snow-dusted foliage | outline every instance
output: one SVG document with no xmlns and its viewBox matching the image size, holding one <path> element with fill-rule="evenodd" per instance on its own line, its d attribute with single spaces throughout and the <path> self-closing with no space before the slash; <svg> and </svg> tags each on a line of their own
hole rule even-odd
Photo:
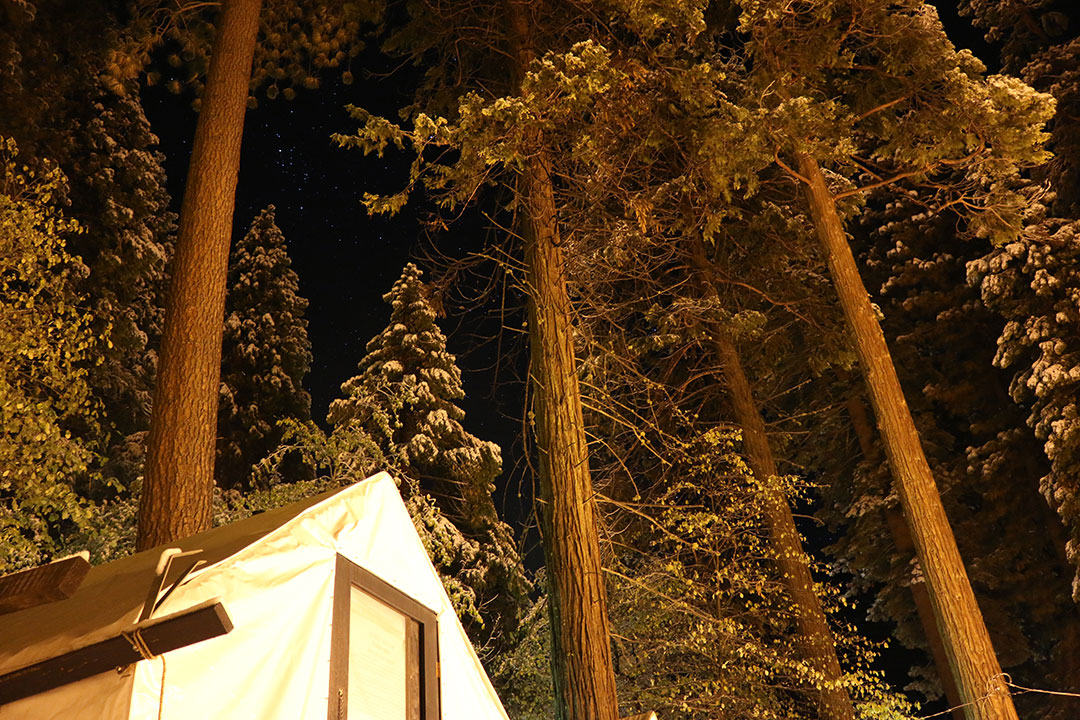
<svg viewBox="0 0 1080 720">
<path fill-rule="evenodd" d="M 1003 71 L 1022 78 L 1034 88 L 1050 93 L 1057 102 L 1055 119 L 1050 123 L 1051 145 L 1055 156 L 1036 177 L 1050 181 L 1057 193 L 1053 212 L 1075 218 L 1080 210 L 1080 124 L 1075 121 L 1080 112 L 1080 24 L 1075 13 L 1075 3 L 1025 0 L 960 0 L 960 11 L 971 16 L 974 25 L 985 31 L 987 41 L 1000 50 Z M 1069 13 L 1070 6 L 1074 10 L 1071 19 Z"/>
<path fill-rule="evenodd" d="M 75 104 L 68 120 L 68 138 L 63 160 L 72 178 L 70 194 L 71 213 L 87 231 L 71 240 L 70 248 L 86 262 L 90 272 L 80 288 L 86 295 L 93 311 L 100 363 L 91 370 L 90 381 L 103 407 L 103 428 L 109 437 L 104 471 L 127 488 L 141 473 L 142 453 L 130 454 L 125 449 L 142 444 L 148 425 L 167 280 L 166 271 L 175 219 L 170 210 L 161 154 L 154 149 L 157 143 L 135 95 L 119 96 L 103 90 L 97 80 Z"/>
<path fill-rule="evenodd" d="M 310 418 L 310 397 L 301 384 L 310 367 L 311 357 L 305 314 L 308 303 L 299 293 L 298 277 L 291 267 L 284 236 L 276 223 L 272 204 L 258 214 L 244 237 L 233 248 L 228 279 L 218 422 L 218 438 L 215 477 L 218 486 L 225 489 L 250 487 L 251 468 L 279 445 L 284 431 L 279 421 L 288 419 L 303 422 Z M 293 474 L 288 481 L 307 479 Z"/>
<path fill-rule="evenodd" d="M 502 465 L 499 446 L 477 438 L 463 428 L 464 411 L 454 402 L 464 397 L 460 371 L 440 329 L 419 269 L 410 262 L 384 299 L 393 308 L 388 326 L 367 344 L 367 355 L 359 362 L 358 374 L 342 385 L 343 397 L 331 403 L 328 418 L 335 431 L 352 426 L 364 429 L 385 454 L 388 467 L 401 481 L 402 490 L 421 535 L 459 606 L 472 606 L 472 620 L 466 623 L 474 642 L 481 644 L 511 635 L 517 627 L 528 585 L 509 527 L 499 520 L 491 495 Z"/>
<path fill-rule="evenodd" d="M 1070 534 L 1066 548 L 1071 561 L 1080 566 L 1080 415 L 1077 410 L 1080 393 L 1080 222 L 1052 218 L 1028 227 L 1020 238 L 967 265 L 969 280 L 980 288 L 984 302 L 1003 316 L 1006 322 L 998 341 L 994 364 L 1013 373 L 1008 392 L 1019 405 L 1028 410 L 1028 421 L 1042 445 L 1051 467 L 1039 486 L 1048 503 L 1060 514 Z M 1074 580 L 1073 596 L 1080 599 L 1080 580 Z"/>
</svg>

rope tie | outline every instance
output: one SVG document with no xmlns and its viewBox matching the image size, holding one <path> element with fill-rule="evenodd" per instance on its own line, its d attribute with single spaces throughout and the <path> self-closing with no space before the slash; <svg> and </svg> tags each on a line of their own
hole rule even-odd
<svg viewBox="0 0 1080 720">
<path fill-rule="evenodd" d="M 1012 694 L 1036 693 L 1041 694 L 1067 697 L 1080 699 L 1080 694 L 1069 692 L 1032 688 L 1014 684 L 1011 677 L 1008 673 L 1003 672 L 988 678 L 985 694 L 971 702 L 964 703 L 940 712 L 929 715 L 922 716 L 917 720 L 928 720 L 949 714 L 954 710 L 963 708 L 971 705 L 983 703 L 996 693 L 1008 693 L 1007 688 L 1011 688 L 1017 692 Z M 1001 681 L 1001 685 L 997 685 L 997 681 Z"/>
<path fill-rule="evenodd" d="M 143 660 L 151 660 L 158 656 L 151 651 L 141 633 L 141 628 L 136 628 L 131 631 L 124 631 L 121 633 L 128 641 L 133 649 L 140 655 Z"/>
<path fill-rule="evenodd" d="M 157 719 L 162 720 L 165 689 L 166 663 L 164 655 L 160 656 L 156 656 L 150 649 L 141 633 L 141 628 L 136 628 L 131 631 L 122 631 L 121 634 L 129 642 L 131 646 L 140 656 L 144 660 L 151 660 L 156 658 L 160 658 L 162 667 L 159 696 L 159 703 Z M 116 669 L 120 671 L 121 667 Z"/>
</svg>

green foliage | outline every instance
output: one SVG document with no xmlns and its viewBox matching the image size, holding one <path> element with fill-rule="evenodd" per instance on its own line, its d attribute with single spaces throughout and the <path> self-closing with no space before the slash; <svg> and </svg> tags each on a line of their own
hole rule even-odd
<svg viewBox="0 0 1080 720">
<path fill-rule="evenodd" d="M 103 447 L 96 470 L 106 482 L 85 478 L 79 492 L 97 502 L 116 493 L 115 482 L 127 488 L 141 474 L 142 452 L 136 450 L 147 428 L 166 280 L 165 269 L 171 250 L 169 237 L 174 225 L 156 138 L 152 133 L 132 85 L 121 95 L 107 89 L 100 76 L 110 38 L 119 25 L 115 7 L 98 1 L 42 0 L 36 13 L 13 12 L 10 23 L 0 22 L 0 59 L 4 80 L 0 85 L 0 133 L 14 137 L 33 168 L 40 158 L 50 158 L 66 174 L 68 181 L 58 192 L 57 200 L 85 231 L 68 238 L 68 250 L 88 268 L 76 285 L 93 317 L 93 331 L 98 341 L 94 353 L 101 361 L 90 365 L 89 383 L 102 412 L 94 435 L 80 438 Z"/>
<path fill-rule="evenodd" d="M 546 595 L 542 594 L 545 584 L 542 569 L 535 579 L 535 586 L 540 589 L 540 597 L 532 603 L 522 619 L 518 640 L 509 650 L 494 656 L 485 667 L 499 691 L 499 696 L 508 715 L 515 720 L 549 720 L 554 714 L 554 697 L 550 661 L 550 629 Z"/>
<path fill-rule="evenodd" d="M 0 505 L 0 554 L 8 570 L 38 563 L 54 554 L 67 536 L 90 525 L 92 514 L 73 488 L 74 480 L 85 472 L 94 459 L 93 448 L 78 439 L 79 431 L 96 425 L 96 410 L 87 380 L 95 344 L 90 328 L 92 320 L 74 286 L 86 269 L 67 251 L 64 236 L 78 232 L 80 227 L 55 205 L 65 179 L 60 171 L 43 163 L 41 172 L 19 163 L 17 146 L 11 138 L 0 138 L 0 319 Z"/>
</svg>

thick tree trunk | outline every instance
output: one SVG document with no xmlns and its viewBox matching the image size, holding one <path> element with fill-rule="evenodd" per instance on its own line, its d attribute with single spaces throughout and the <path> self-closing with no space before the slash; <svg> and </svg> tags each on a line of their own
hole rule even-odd
<svg viewBox="0 0 1080 720">
<path fill-rule="evenodd" d="M 551 658 L 557 717 L 566 720 L 616 720 L 618 716 L 604 581 L 573 340 L 572 310 L 567 291 L 549 160 L 538 133 L 534 134 L 536 153 L 527 159 L 518 179 L 519 227 L 523 242 L 528 290 L 528 316 L 533 422 L 539 461 L 542 530 L 546 564 L 552 647 Z M 510 0 L 507 9 L 518 82 L 535 55 L 531 41 L 530 3 Z"/>
<path fill-rule="evenodd" d="M 811 213 L 855 346 L 900 499 L 926 580 L 938 626 L 968 719 L 977 720 L 1011 720 L 1018 718 L 951 530 L 872 304 L 860 277 L 834 201 L 816 160 L 801 151 L 796 157 Z"/>
<path fill-rule="evenodd" d="M 216 425 L 227 270 L 242 134 L 261 0 L 225 0 L 220 13 L 207 82 L 197 126 L 180 219 L 155 392 L 139 512 L 137 549 L 144 549 L 199 532 L 210 527 Z"/>
<path fill-rule="evenodd" d="M 835 643 L 819 598 L 814 588 L 809 559 L 805 552 L 786 497 L 775 481 L 778 475 L 776 462 L 770 446 L 766 429 L 734 343 L 721 327 L 713 327 L 713 347 L 722 368 L 723 379 L 733 406 L 737 424 L 741 427 L 745 454 L 752 471 L 766 487 L 765 508 L 771 543 L 777 555 L 778 566 L 794 607 L 796 619 L 805 656 L 820 677 L 822 687 L 818 696 L 819 715 L 824 720 L 854 720 L 855 714 L 851 700 L 845 688 L 840 683 L 842 672 L 835 649 Z M 703 248 L 699 244 L 695 249 L 695 261 L 701 271 L 708 274 Z M 702 282 L 704 292 L 715 295 L 715 289 L 710 282 Z"/>
<path fill-rule="evenodd" d="M 919 579 L 909 586 L 931 656 L 954 720 L 964 720 L 962 704 L 939 631 L 936 625 L 930 596 L 923 579 Z M 875 451 L 872 429 L 865 405 L 857 396 L 850 396 L 846 404 L 863 456 L 866 460 L 871 461 L 881 456 Z M 894 507 L 889 507 L 883 512 L 896 550 L 904 557 L 914 557 L 915 551 L 913 540 L 901 513 Z"/>
</svg>

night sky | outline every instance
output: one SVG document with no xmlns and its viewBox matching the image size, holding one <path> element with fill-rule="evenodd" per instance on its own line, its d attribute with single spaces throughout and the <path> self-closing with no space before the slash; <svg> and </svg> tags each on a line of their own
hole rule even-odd
<svg viewBox="0 0 1080 720">
<path fill-rule="evenodd" d="M 351 102 L 393 119 L 410 100 L 419 72 L 409 67 L 399 69 L 370 49 L 353 61 L 354 84 L 344 85 L 337 74 L 324 76 L 320 90 L 297 90 L 296 100 L 260 98 L 259 106 L 246 115 L 233 233 L 234 242 L 245 233 L 255 215 L 270 203 L 276 206 L 276 221 L 285 236 L 302 295 L 311 303 L 306 314 L 314 362 L 304 384 L 312 396 L 312 418 L 323 425 L 329 403 L 340 395 L 340 385 L 354 374 L 367 342 L 387 325 L 391 309 L 382 299 L 409 260 L 415 258 L 423 269 L 431 265 L 422 259 L 436 251 L 456 259 L 481 248 L 487 235 L 478 215 L 468 216 L 434 238 L 427 233 L 421 220 L 434 210 L 418 192 L 398 217 L 370 217 L 359 200 L 364 192 L 395 192 L 406 180 L 409 155 L 391 150 L 382 158 L 339 148 L 330 140 L 333 133 L 350 133 L 357 127 L 345 108 Z M 448 298 L 449 317 L 440 321 L 451 351 L 458 357 L 467 396 L 460 404 L 466 411 L 465 429 L 485 440 L 495 441 L 503 448 L 504 472 L 496 501 L 509 520 L 520 528 L 529 515 L 531 488 L 522 486 L 521 411 L 524 387 L 514 379 L 524 374 L 521 338 L 514 336 L 499 338 L 499 320 L 492 308 L 456 312 Z M 165 167 L 174 211 L 179 213 L 197 116 L 191 107 L 192 92 L 175 95 L 158 86 L 143 89 L 144 107 L 166 157 Z M 507 362 L 506 348 L 516 353 L 516 362 Z"/>
</svg>

